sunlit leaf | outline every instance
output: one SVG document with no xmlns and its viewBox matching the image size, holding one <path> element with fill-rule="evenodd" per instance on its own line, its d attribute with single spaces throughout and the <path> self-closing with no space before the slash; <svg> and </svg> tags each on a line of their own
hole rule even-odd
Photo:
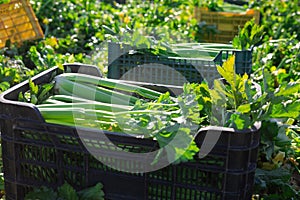
<svg viewBox="0 0 300 200">
<path fill-rule="evenodd" d="M 244 105 L 240 105 L 237 109 L 237 111 L 243 113 L 244 114 L 245 113 L 249 113 L 251 111 L 251 107 L 250 104 L 242 104 Z"/>
<path fill-rule="evenodd" d="M 35 83 L 30 79 L 29 80 L 29 88 L 32 94 L 33 94 L 37 95 L 38 93 L 38 85 L 33 84 Z"/>
<path fill-rule="evenodd" d="M 277 96 L 287 96 L 292 95 L 299 92 L 300 90 L 300 82 L 292 82 L 288 83 L 285 87 L 280 87 L 280 90 L 274 94 Z"/>
<path fill-rule="evenodd" d="M 220 75 L 232 86 L 236 85 L 235 84 L 235 77 L 236 75 L 234 67 L 235 57 L 236 56 L 230 56 L 227 61 L 224 62 L 222 66 L 217 66 L 217 69 Z"/>
</svg>

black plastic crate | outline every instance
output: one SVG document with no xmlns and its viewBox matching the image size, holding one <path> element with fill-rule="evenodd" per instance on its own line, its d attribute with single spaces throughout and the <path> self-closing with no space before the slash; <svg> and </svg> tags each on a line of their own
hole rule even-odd
<svg viewBox="0 0 300 200">
<path fill-rule="evenodd" d="M 206 80 L 211 87 L 214 80 L 220 78 L 220 76 L 216 68 L 217 65 L 222 65 L 225 60 L 231 55 L 235 54 L 235 69 L 236 73 L 241 74 L 245 73 L 250 74 L 252 69 L 252 48 L 248 50 L 230 50 L 228 49 L 220 50 L 216 56 L 212 59 L 193 58 L 173 57 L 161 56 L 144 53 L 145 54 L 132 53 L 134 48 L 128 45 L 111 42 L 108 45 L 108 78 L 137 81 L 171 85 L 178 85 L 182 86 L 184 82 L 199 82 Z"/>
<path fill-rule="evenodd" d="M 208 135 L 213 137 L 221 131 L 220 138 L 204 159 L 197 155 L 194 160 L 176 165 L 172 164 L 160 169 L 148 172 L 141 172 L 146 169 L 150 158 L 140 153 L 150 152 L 158 148 L 157 142 L 148 138 L 137 138 L 125 134 L 89 129 L 83 129 L 46 123 L 37 108 L 32 104 L 17 102 L 18 92 L 28 90 L 28 80 L 4 92 L 0 96 L 0 121 L 2 144 L 6 199 L 11 200 L 18 200 L 23 199 L 25 194 L 34 187 L 45 186 L 56 188 L 66 181 L 78 190 L 88 187 L 100 182 L 104 184 L 105 199 L 112 200 L 135 200 L 147 199 L 151 200 L 158 199 L 172 200 L 226 199 L 230 200 L 239 199 L 251 199 L 260 136 L 258 131 L 261 125 L 257 124 L 253 129 L 238 131 L 230 128 L 210 127 L 201 129 L 195 138 L 196 143 L 200 147 L 209 143 L 202 143 Z M 59 68 L 52 68 L 34 77 L 33 81 L 37 84 L 47 83 L 53 73 L 60 73 Z M 120 149 L 139 153 L 124 157 L 120 153 Z M 80 67 L 75 65 L 65 65 L 66 68 L 70 68 L 72 72 L 77 73 Z M 99 152 L 97 159 L 88 152 L 86 144 L 94 152 Z M 118 168 L 112 168 L 104 164 L 102 162 L 114 164 Z M 105 141 L 104 136 L 108 138 L 111 143 Z M 137 173 L 132 172 L 133 168 Z"/>
</svg>

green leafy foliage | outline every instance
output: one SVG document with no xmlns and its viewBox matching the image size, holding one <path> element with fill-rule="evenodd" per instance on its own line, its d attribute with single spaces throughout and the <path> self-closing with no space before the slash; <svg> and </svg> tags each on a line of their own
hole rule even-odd
<svg viewBox="0 0 300 200">
<path fill-rule="evenodd" d="M 264 30 L 266 34 L 265 37 L 265 41 L 272 39 L 287 38 L 291 38 L 295 33 L 298 41 L 300 39 L 300 35 L 298 34 L 300 31 L 299 18 L 299 14 L 296 13 L 299 12 L 299 1 L 297 0 L 284 1 L 280 0 L 271 0 L 253 1 L 252 6 L 258 8 L 262 14 L 261 19 L 261 23 L 264 24 Z"/>
<path fill-rule="evenodd" d="M 136 115 L 134 114 L 121 116 L 117 120 L 121 123 L 123 128 L 127 127 L 130 128 L 137 127 L 139 133 L 143 133 L 144 137 L 153 137 L 159 143 L 160 151 L 152 164 L 159 162 L 162 151 L 166 151 L 169 162 L 174 163 L 185 162 L 192 159 L 199 150 L 193 139 L 202 124 L 207 118 L 206 115 L 200 116 L 200 113 L 203 107 L 197 99 L 194 91 L 190 85 L 186 84 L 184 87 L 184 93 L 175 99 L 171 97 L 168 92 L 160 96 L 158 100 L 154 104 L 151 102 L 140 103 L 136 104 L 134 110 L 151 110 L 151 112 L 147 112 Z M 156 112 L 159 111 L 166 113 L 164 114 L 160 114 Z M 171 103 L 176 105 L 174 106 L 167 106 Z"/>
<path fill-rule="evenodd" d="M 234 61 L 235 57 L 233 56 L 226 61 L 223 65 L 216 68 L 224 80 L 215 80 L 214 85 L 214 89 L 210 91 L 212 100 L 212 106 L 213 110 L 211 116 L 211 122 L 217 125 L 236 128 L 241 129 L 249 128 L 254 125 L 255 122 L 260 121 L 261 114 L 259 111 L 262 98 L 262 94 L 260 91 L 260 87 L 252 83 L 247 74 L 241 75 L 235 73 L 234 65 Z"/>
<path fill-rule="evenodd" d="M 20 93 L 18 99 L 19 97 L 19 101 L 26 102 L 34 104 L 39 104 L 41 103 L 49 97 L 52 91 L 53 85 L 52 83 L 41 85 L 35 85 L 34 82 L 33 83 L 31 79 L 29 79 L 29 91 L 28 91 L 24 93 Z"/>
<path fill-rule="evenodd" d="M 27 193 L 24 199 L 27 200 L 46 199 L 44 200 L 57 200 L 57 193 L 52 189 L 48 188 L 44 186 L 41 187 L 37 189 L 35 189 L 31 192 Z"/>
<path fill-rule="evenodd" d="M 298 199 L 299 195 L 297 191 L 292 187 L 290 185 L 288 181 L 290 180 L 291 176 L 290 172 L 285 169 L 279 168 L 274 170 L 270 171 L 259 169 L 256 170 L 255 178 L 256 184 L 255 192 L 259 193 L 261 198 L 268 200 L 279 199 Z"/>
<path fill-rule="evenodd" d="M 10 3 L 9 2 L 11 1 L 9 0 L 0 0 L 0 4 Z"/>
<path fill-rule="evenodd" d="M 26 102 L 34 104 L 40 104 L 48 98 L 53 92 L 52 90 L 54 86 L 53 83 L 51 83 L 40 85 L 36 85 L 30 78 L 29 81 L 29 90 L 24 93 L 19 93 L 19 95 L 18 100 L 22 102 Z"/>
<path fill-rule="evenodd" d="M 20 60 L 10 59 L 8 56 L 4 55 L 0 55 L 0 94 L 3 90 L 4 91 L 23 80 L 30 76 L 30 71 L 26 66 L 25 68 L 24 63 L 19 61 Z M 0 54 L 4 54 L 3 51 L 0 50 Z"/>
<path fill-rule="evenodd" d="M 263 69 L 268 71 L 273 76 L 269 79 L 268 83 L 271 87 L 276 88 L 280 84 L 284 82 L 297 81 L 300 77 L 299 73 L 300 69 L 300 47 L 300 42 L 294 37 L 277 40 L 271 40 L 264 43 L 255 50 L 254 53 L 253 69 L 257 78 L 259 82 L 262 78 Z"/>
<path fill-rule="evenodd" d="M 270 77 L 266 72 L 263 83 L 265 83 L 262 87 L 249 79 L 247 74 L 242 75 L 235 74 L 234 65 L 234 56 L 233 56 L 221 66 L 217 67 L 218 71 L 224 79 L 225 84 L 220 81 L 222 80 L 215 80 L 213 90 L 211 90 L 211 95 L 213 102 L 214 113 L 221 113 L 221 116 L 215 115 L 212 120 L 217 123 L 223 126 L 227 126 L 242 129 L 251 127 L 256 121 L 267 121 L 273 119 L 284 118 L 282 119 L 291 118 L 297 118 L 300 114 L 299 110 L 300 103 L 295 94 L 298 94 L 300 90 L 300 81 L 286 83 L 282 83 L 276 90 L 270 89 L 268 85 L 268 80 Z"/>
<path fill-rule="evenodd" d="M 222 0 L 204 0 L 198 1 L 200 0 L 191 0 L 191 2 L 190 3 L 195 6 L 207 8 L 211 11 L 216 11 L 216 12 L 220 11 L 225 12 L 244 12 L 248 6 L 245 3 L 245 6 L 242 6 L 234 4 L 227 3 L 226 1 Z"/>
<path fill-rule="evenodd" d="M 199 6 L 203 7 L 207 7 L 210 11 L 223 11 L 222 4 L 223 6 L 223 0 L 203 0 L 205 1 L 200 1 Z"/>
<path fill-rule="evenodd" d="M 79 199 L 76 192 L 73 187 L 66 183 L 65 183 L 60 187 L 59 187 L 57 192 L 60 199 L 65 200 L 79 200 Z"/>
<path fill-rule="evenodd" d="M 234 37 L 233 42 L 232 40 L 233 46 L 237 49 L 246 50 L 262 41 L 264 34 L 264 26 L 258 25 L 255 23 L 254 19 L 247 21 L 246 23 L 242 29 L 240 29 L 238 35 Z"/>
<path fill-rule="evenodd" d="M 131 55 L 135 53 L 136 54 L 140 53 L 144 54 L 148 54 L 164 56 L 177 56 L 178 58 L 178 55 L 172 48 L 165 40 L 153 35 L 156 35 L 155 31 L 151 28 L 146 28 L 144 29 L 140 27 L 134 26 L 131 30 L 128 26 L 123 32 L 116 34 L 118 33 L 114 32 L 110 29 L 104 25 L 104 28 L 107 34 L 106 35 L 107 38 L 111 38 L 113 42 L 116 42 L 122 45 L 121 49 L 124 45 L 128 46 L 135 51 L 129 53 L 131 54 Z"/>
<path fill-rule="evenodd" d="M 93 187 L 87 188 L 78 192 L 79 200 L 104 200 L 103 184 L 99 183 L 94 186 Z"/>
<path fill-rule="evenodd" d="M 50 188 L 43 186 L 39 188 L 35 188 L 34 190 L 30 192 L 25 195 L 25 200 L 104 200 L 104 197 L 103 186 L 101 183 L 97 183 L 95 186 L 89 187 L 77 192 L 74 189 L 70 184 L 66 183 L 63 184 L 63 185 L 57 188 L 57 192 Z"/>
</svg>

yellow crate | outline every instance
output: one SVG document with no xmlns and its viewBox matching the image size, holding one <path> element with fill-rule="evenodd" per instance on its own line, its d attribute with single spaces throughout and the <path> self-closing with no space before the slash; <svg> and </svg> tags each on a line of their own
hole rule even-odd
<svg viewBox="0 0 300 200">
<path fill-rule="evenodd" d="M 8 39 L 13 43 L 19 44 L 26 40 L 30 40 L 42 38 L 44 36 L 41 28 L 36 17 L 28 0 L 12 0 L 8 3 L 0 4 L 0 48 L 5 47 L 5 44 Z"/>
<path fill-rule="evenodd" d="M 207 25 L 215 25 L 217 33 L 206 32 L 201 36 L 202 42 L 217 43 L 227 43 L 231 41 L 238 33 L 239 27 L 242 28 L 245 24 L 245 23 L 253 18 L 255 19 L 255 23 L 259 24 L 260 12 L 256 10 L 250 9 L 243 13 L 229 12 L 218 12 L 210 11 L 206 8 L 199 7 L 195 7 L 194 15 L 198 22 L 203 22 L 205 21 Z"/>
</svg>

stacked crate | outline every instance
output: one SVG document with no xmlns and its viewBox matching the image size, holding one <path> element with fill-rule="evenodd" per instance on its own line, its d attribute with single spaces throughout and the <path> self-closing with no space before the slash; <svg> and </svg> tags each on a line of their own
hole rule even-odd
<svg viewBox="0 0 300 200">
<path fill-rule="evenodd" d="M 11 43 L 15 43 L 19 44 L 27 40 L 32 40 L 36 39 L 43 38 L 43 32 L 34 13 L 30 4 L 28 0 L 12 0 L 8 3 L 0 4 L 0 48 L 4 48 L 8 39 Z"/>
<path fill-rule="evenodd" d="M 240 13 L 236 12 L 221 12 L 209 11 L 208 8 L 200 7 L 195 7 L 194 13 L 195 17 L 199 23 L 204 23 L 208 26 L 216 28 L 214 31 L 205 31 L 201 36 L 202 42 L 223 43 L 227 43 L 231 42 L 234 37 L 238 34 L 240 28 L 244 28 L 243 27 L 246 23 L 246 22 L 254 18 L 255 19 L 255 23 L 259 24 L 260 18 L 260 12 L 253 9 L 249 9 L 245 12 Z"/>
</svg>

